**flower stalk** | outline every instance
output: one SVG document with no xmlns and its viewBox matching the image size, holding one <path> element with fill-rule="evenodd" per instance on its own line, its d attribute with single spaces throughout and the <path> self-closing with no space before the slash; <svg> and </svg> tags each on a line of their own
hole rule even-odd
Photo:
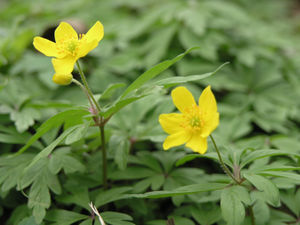
<svg viewBox="0 0 300 225">
<path fill-rule="evenodd" d="M 74 82 L 82 88 L 86 94 L 89 100 L 92 109 L 92 113 L 95 117 L 94 118 L 95 124 L 99 127 L 100 131 L 100 135 L 102 148 L 102 180 L 104 189 L 107 189 L 107 156 L 106 151 L 105 134 L 105 130 L 104 128 L 107 121 L 100 114 L 99 116 L 99 112 L 101 112 L 101 110 L 100 106 L 94 97 L 92 92 L 88 85 L 86 78 L 82 70 L 78 61 L 76 63 L 83 85 L 81 83 L 74 79 Z"/>
<path fill-rule="evenodd" d="M 210 135 L 211 140 L 217 153 L 219 160 L 220 163 L 222 168 L 227 175 L 232 178 L 232 180 L 238 184 L 240 184 L 240 181 L 235 178 L 234 176 L 225 164 L 221 156 L 220 152 L 212 135 Z"/>
</svg>

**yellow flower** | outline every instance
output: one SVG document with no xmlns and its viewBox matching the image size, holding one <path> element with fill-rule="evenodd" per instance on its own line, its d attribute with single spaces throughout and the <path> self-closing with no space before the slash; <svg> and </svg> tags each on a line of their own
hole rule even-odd
<svg viewBox="0 0 300 225">
<path fill-rule="evenodd" d="M 207 151 L 207 138 L 213 130 L 215 130 L 219 123 L 219 114 L 217 111 L 217 106 L 215 98 L 211 90 L 210 85 L 204 89 L 204 90 L 199 98 L 199 107 L 196 103 L 191 93 L 184 87 L 178 87 L 173 90 L 171 94 L 174 104 L 181 113 L 160 114 L 159 121 L 164 131 L 170 135 L 165 140 L 163 144 L 164 150 L 186 143 L 186 146 L 196 152 L 203 154 Z"/>
<path fill-rule="evenodd" d="M 51 57 L 55 57 L 52 61 L 56 74 L 70 74 L 73 70 L 75 62 L 80 58 L 85 56 L 92 50 L 97 47 L 99 41 L 103 38 L 104 32 L 103 26 L 98 20 L 93 26 L 86 34 L 82 34 L 78 35 L 71 25 L 65 22 L 61 22 L 56 29 L 54 34 L 56 43 L 41 37 L 35 37 L 33 43 L 34 47 L 39 51 L 45 55 Z"/>
</svg>

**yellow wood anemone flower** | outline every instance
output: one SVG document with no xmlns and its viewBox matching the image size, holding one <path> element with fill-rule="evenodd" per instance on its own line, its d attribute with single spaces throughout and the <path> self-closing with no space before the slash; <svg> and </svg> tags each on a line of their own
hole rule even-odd
<svg viewBox="0 0 300 225">
<path fill-rule="evenodd" d="M 98 20 L 87 33 L 78 35 L 71 25 L 65 22 L 61 22 L 56 29 L 54 34 L 56 43 L 41 37 L 35 37 L 33 43 L 34 47 L 39 51 L 45 55 L 51 57 L 55 57 L 52 61 L 56 74 L 70 74 L 73 70 L 75 62 L 80 58 L 85 56 L 92 50 L 97 47 L 99 41 L 103 38 L 104 34 L 104 29 L 102 24 Z"/>
<path fill-rule="evenodd" d="M 217 111 L 217 106 L 215 98 L 211 90 L 210 85 L 203 90 L 203 91 L 199 99 L 199 107 L 196 103 L 191 93 L 184 87 L 178 87 L 173 90 L 171 94 L 174 104 L 181 113 L 160 114 L 159 121 L 164 131 L 170 135 L 165 140 L 163 144 L 164 150 L 186 143 L 186 146 L 196 152 L 203 154 L 207 151 L 207 138 L 213 130 L 215 130 L 219 123 L 219 114 Z"/>
</svg>

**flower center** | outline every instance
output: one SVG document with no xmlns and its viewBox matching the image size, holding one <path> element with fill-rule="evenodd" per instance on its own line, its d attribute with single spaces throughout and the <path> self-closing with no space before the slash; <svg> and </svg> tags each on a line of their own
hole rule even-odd
<svg viewBox="0 0 300 225">
<path fill-rule="evenodd" d="M 200 131 L 203 126 L 203 122 L 201 112 L 198 106 L 196 104 L 195 106 L 188 108 L 187 108 L 183 114 L 184 116 L 184 120 L 182 124 L 181 124 L 183 128 L 188 129 L 188 130 L 193 132 Z"/>
<path fill-rule="evenodd" d="M 66 55 L 70 55 L 75 57 L 77 55 L 80 43 L 80 39 L 75 38 L 65 37 L 65 38 L 61 40 L 57 43 L 56 44 L 59 55 L 60 54 L 64 56 Z"/>
<path fill-rule="evenodd" d="M 74 40 L 70 40 L 67 44 L 66 48 L 68 52 L 70 52 L 73 56 L 75 52 L 78 45 L 78 41 Z"/>
</svg>

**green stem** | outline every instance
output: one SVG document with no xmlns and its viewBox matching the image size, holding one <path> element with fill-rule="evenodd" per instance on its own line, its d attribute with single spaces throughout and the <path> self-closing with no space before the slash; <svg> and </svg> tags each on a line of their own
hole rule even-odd
<svg viewBox="0 0 300 225">
<path fill-rule="evenodd" d="M 78 61 L 76 61 L 76 63 L 79 73 L 81 77 L 81 79 L 86 89 L 94 104 L 98 111 L 99 113 L 101 110 L 101 109 L 98 103 L 95 99 L 91 90 L 88 85 L 87 81 L 83 72 Z"/>
<path fill-rule="evenodd" d="M 240 182 L 235 178 L 231 172 L 224 163 L 219 150 L 212 135 L 210 135 L 211 141 L 212 139 L 213 144 L 218 156 L 221 166 L 226 174 L 230 177 L 238 184 L 240 184 Z"/>
<path fill-rule="evenodd" d="M 102 161 L 103 183 L 104 189 L 107 189 L 107 158 L 106 153 L 105 136 L 105 131 L 104 126 L 103 124 L 99 126 L 100 130 L 101 139 L 102 151 Z M 101 122 L 102 124 L 102 119 Z"/>
<path fill-rule="evenodd" d="M 255 224 L 255 219 L 253 209 L 253 208 L 250 204 L 249 208 L 249 212 L 251 219 L 251 225 L 255 225 L 256 223 Z"/>
<path fill-rule="evenodd" d="M 89 94 L 87 91 L 87 90 L 84 85 L 83 85 L 78 81 L 76 79 L 72 79 L 72 82 L 79 86 L 83 91 L 86 95 L 91 106 L 92 108 L 93 106 L 93 104 Z"/>
</svg>

